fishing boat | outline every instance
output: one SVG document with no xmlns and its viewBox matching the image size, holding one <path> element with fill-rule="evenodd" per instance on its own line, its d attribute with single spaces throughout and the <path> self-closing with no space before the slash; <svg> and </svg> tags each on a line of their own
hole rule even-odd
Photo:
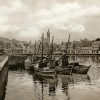
<svg viewBox="0 0 100 100">
<path fill-rule="evenodd" d="M 40 60 L 35 63 L 37 64 L 34 64 L 34 70 L 36 75 L 43 77 L 52 77 L 56 76 L 56 72 L 53 68 L 53 62 L 52 57 L 48 60 L 43 58 L 46 58 L 44 57 L 43 56 L 43 39 L 44 35 L 42 35 L 42 50 L 41 59 Z M 52 38 L 52 42 L 53 44 L 53 40 Z M 53 38 L 54 38 L 54 37 L 53 36 Z"/>
<path fill-rule="evenodd" d="M 92 65 L 82 65 L 78 63 L 77 62 L 77 66 L 76 63 L 74 63 L 72 64 L 74 65 L 70 64 L 67 66 L 56 66 L 55 70 L 56 70 L 58 74 L 69 75 L 73 74 L 71 73 L 78 74 L 87 74 L 91 66 Z"/>
<path fill-rule="evenodd" d="M 56 74 L 55 70 L 54 69 L 50 69 L 47 67 L 43 68 L 39 68 L 39 63 L 37 63 L 34 67 L 35 74 L 37 74 L 39 76 L 50 78 L 55 76 Z"/>
<path fill-rule="evenodd" d="M 74 64 L 73 71 L 73 73 L 80 74 L 87 74 L 91 66 L 92 65 L 84 65 L 86 64 L 82 65 L 84 64 L 79 64 L 78 62 L 74 62 L 74 63 L 70 63 L 68 64 L 73 65 Z"/>
<path fill-rule="evenodd" d="M 66 75 L 70 75 L 72 71 L 72 67 L 74 66 L 71 65 L 69 66 L 56 66 L 55 68 L 55 72 L 56 70 L 57 74 Z"/>
<path fill-rule="evenodd" d="M 78 62 L 69 63 L 68 59 L 69 55 L 68 52 L 69 54 L 68 47 L 69 49 L 69 44 L 70 34 L 68 40 L 68 45 L 67 43 L 65 47 L 66 47 L 65 53 L 60 57 L 60 59 L 58 59 L 58 61 L 55 63 L 59 63 L 57 62 L 60 60 L 62 60 L 61 63 L 62 61 L 62 65 L 60 66 L 57 64 L 55 71 L 56 70 L 58 74 L 68 75 L 72 75 L 73 73 L 78 74 L 87 74 L 91 66 L 92 65 L 85 65 L 81 64 Z"/>
</svg>

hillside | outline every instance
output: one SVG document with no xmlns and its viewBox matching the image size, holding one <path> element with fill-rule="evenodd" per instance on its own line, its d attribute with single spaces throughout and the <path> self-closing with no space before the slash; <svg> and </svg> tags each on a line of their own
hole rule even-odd
<svg viewBox="0 0 100 100">
<path fill-rule="evenodd" d="M 10 40 L 6 38 L 0 37 L 0 41 L 7 42 L 11 41 Z"/>
</svg>

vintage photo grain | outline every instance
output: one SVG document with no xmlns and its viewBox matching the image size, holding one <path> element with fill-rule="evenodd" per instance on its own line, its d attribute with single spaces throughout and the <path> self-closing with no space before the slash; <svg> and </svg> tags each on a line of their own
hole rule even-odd
<svg viewBox="0 0 100 100">
<path fill-rule="evenodd" d="M 0 100 L 100 100 L 100 0 L 0 0 Z"/>
</svg>

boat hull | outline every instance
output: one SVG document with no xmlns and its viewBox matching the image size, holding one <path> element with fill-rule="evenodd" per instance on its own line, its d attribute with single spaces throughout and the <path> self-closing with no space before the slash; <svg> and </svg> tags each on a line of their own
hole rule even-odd
<svg viewBox="0 0 100 100">
<path fill-rule="evenodd" d="M 59 67 L 58 69 L 56 66 L 55 72 L 56 70 L 57 74 L 68 75 L 70 75 L 71 69 L 72 68 L 63 68 Z"/>
<path fill-rule="evenodd" d="M 87 74 L 91 66 L 74 66 L 73 73 L 78 74 Z"/>
<path fill-rule="evenodd" d="M 55 76 L 56 76 L 56 71 L 52 69 L 50 70 L 51 69 L 45 70 L 38 68 L 37 69 L 34 65 L 34 71 L 36 75 L 47 78 L 51 78 Z"/>
<path fill-rule="evenodd" d="M 73 66 L 73 69 L 71 66 L 67 66 L 67 68 L 63 67 L 56 67 L 56 70 L 57 74 L 67 75 L 71 75 L 72 73 L 77 74 L 87 74 L 91 66 L 88 66 L 80 65 L 78 66 Z"/>
</svg>

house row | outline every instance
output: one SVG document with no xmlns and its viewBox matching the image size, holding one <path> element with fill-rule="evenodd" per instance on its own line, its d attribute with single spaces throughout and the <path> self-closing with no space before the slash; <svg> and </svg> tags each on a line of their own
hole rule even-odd
<svg viewBox="0 0 100 100">
<path fill-rule="evenodd" d="M 10 42 L 10 46 L 9 50 L 11 54 L 21 54 L 30 53 L 30 45 L 32 44 L 25 42 L 21 42 L 14 40 Z"/>
<path fill-rule="evenodd" d="M 10 40 L 10 41 L 6 43 L 7 42 L 0 41 L 0 52 L 4 52 L 8 54 L 19 54 L 32 53 L 33 51 L 33 47 L 31 43 L 23 42 L 25 41 L 20 41 L 14 39 Z"/>
<path fill-rule="evenodd" d="M 94 41 L 90 44 L 92 45 L 82 46 L 81 45 L 80 41 L 79 43 L 74 41 L 75 42 L 70 42 L 69 45 L 65 42 L 62 42 L 61 45 L 59 45 L 60 48 L 59 53 L 63 52 L 62 53 L 66 51 L 67 49 L 68 51 L 68 53 L 73 54 L 100 54 L 100 41 Z M 57 50 L 56 52 L 58 52 Z"/>
<path fill-rule="evenodd" d="M 70 49 L 72 49 L 73 53 L 77 54 L 100 54 L 100 41 L 94 41 L 91 46 L 83 47 L 75 47 L 73 50 L 71 47 Z M 70 53 L 72 53 L 71 50 L 70 51 Z"/>
</svg>

